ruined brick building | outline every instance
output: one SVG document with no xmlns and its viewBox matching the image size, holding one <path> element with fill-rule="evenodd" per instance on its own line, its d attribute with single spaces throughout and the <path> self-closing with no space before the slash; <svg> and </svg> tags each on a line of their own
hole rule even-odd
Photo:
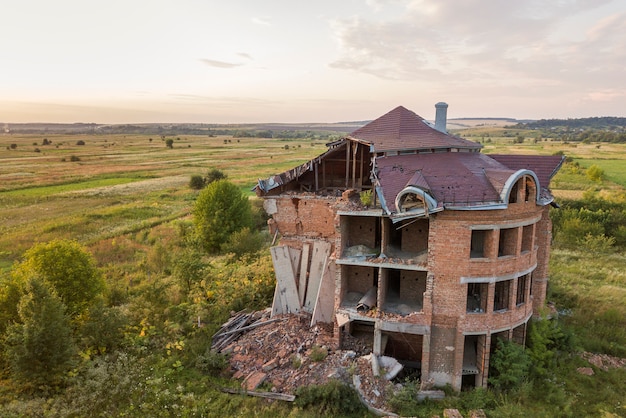
<svg viewBox="0 0 626 418">
<path fill-rule="evenodd" d="M 499 337 L 524 343 L 528 321 L 545 305 L 551 232 L 549 206 L 554 202 L 548 186 L 551 178 L 564 162 L 561 156 L 484 155 L 479 144 L 446 133 L 447 103 L 437 103 L 434 126 L 415 113 L 400 106 L 328 146 L 327 152 L 289 171 L 259 181 L 256 190 L 271 217 L 270 228 L 281 236 L 280 245 L 271 248 L 277 279 L 273 313 L 308 311 L 315 322 L 334 323 L 334 336 L 338 349 L 347 335 L 363 340 L 375 354 L 391 356 L 419 373 L 423 386 L 450 384 L 454 388 L 487 385 L 489 361 Z"/>
</svg>

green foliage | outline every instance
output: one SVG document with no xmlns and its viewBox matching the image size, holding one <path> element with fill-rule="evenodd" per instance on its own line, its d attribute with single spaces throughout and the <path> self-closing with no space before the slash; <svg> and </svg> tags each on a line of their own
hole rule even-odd
<svg viewBox="0 0 626 418">
<path fill-rule="evenodd" d="M 73 317 L 85 310 L 95 299 L 105 291 L 105 282 L 97 268 L 92 256 L 78 242 L 67 240 L 54 240 L 47 243 L 37 244 L 24 253 L 24 260 L 13 269 L 13 276 L 16 280 L 24 282 L 34 277 L 39 277 L 51 285 L 68 309 L 68 314 Z"/>
<path fill-rule="evenodd" d="M 205 187 L 205 183 L 203 177 L 200 175 L 192 175 L 189 182 L 189 186 L 191 189 L 200 190 Z"/>
<path fill-rule="evenodd" d="M 81 317 L 80 334 L 80 345 L 83 350 L 90 350 L 102 354 L 112 352 L 122 347 L 124 339 L 124 331 L 128 323 L 128 319 L 120 307 L 107 307 L 101 299 L 90 307 L 88 311 Z"/>
<path fill-rule="evenodd" d="M 171 272 L 170 268 L 171 266 L 171 253 L 164 245 L 159 242 L 152 246 L 148 252 L 146 260 L 147 266 L 150 271 L 156 274 L 162 274 L 169 275 Z"/>
<path fill-rule="evenodd" d="M 243 195 L 240 189 L 235 185 L 226 180 L 219 180 L 210 184 L 203 190 L 199 194 L 193 210 L 196 233 L 201 238 L 204 249 L 210 253 L 217 253 L 223 244 L 227 242 L 231 234 L 251 225 L 251 207 L 247 197 Z"/>
<path fill-rule="evenodd" d="M 196 368 L 202 372 L 211 375 L 218 374 L 224 370 L 229 364 L 228 359 L 225 355 L 221 354 L 208 348 L 207 349 L 204 354 L 197 357 L 196 364 Z"/>
<path fill-rule="evenodd" d="M 611 200 L 600 198 L 596 192 L 586 192 L 582 201 L 562 200 L 560 209 L 551 211 L 551 216 L 553 223 L 555 242 L 558 247 L 571 249 L 584 248 L 591 252 L 598 253 L 610 252 L 614 247 L 623 248 L 626 244 L 626 206 L 620 196 L 616 196 Z"/>
<path fill-rule="evenodd" d="M 19 321 L 18 304 L 24 292 L 24 283 L 14 280 L 8 277 L 2 277 L 0 280 L 0 335 L 2 335 L 9 324 L 13 322 Z"/>
<path fill-rule="evenodd" d="M 365 190 L 360 193 L 360 200 L 362 205 L 367 207 L 371 205 L 373 200 L 372 197 L 372 191 L 371 189 L 369 190 Z"/>
<path fill-rule="evenodd" d="M 316 345 L 315 345 L 311 348 L 310 357 L 311 361 L 315 362 L 319 362 L 324 360 L 327 356 L 328 352 L 327 348 Z"/>
<path fill-rule="evenodd" d="M 266 242 L 267 238 L 266 233 L 262 232 L 256 232 L 245 226 L 244 228 L 231 234 L 226 243 L 223 244 L 221 248 L 222 252 L 234 254 L 236 259 L 240 259 L 247 255 L 253 255 L 261 250 Z"/>
<path fill-rule="evenodd" d="M 322 385 L 312 385 L 299 387 L 296 391 L 296 399 L 295 404 L 300 407 L 311 410 L 320 415 L 343 416 L 354 414 L 360 414 L 360 416 L 365 413 L 365 409 L 356 391 L 347 385 L 337 380 L 332 380 L 327 383 Z"/>
<path fill-rule="evenodd" d="M 559 356 L 575 349 L 571 335 L 563 331 L 557 319 L 550 319 L 544 315 L 540 319 L 529 322 L 527 342 L 528 346 L 527 352 L 531 362 L 531 371 L 533 375 L 539 378 L 545 378 L 555 369 L 558 364 Z"/>
<path fill-rule="evenodd" d="M 205 276 L 208 266 L 203 260 L 203 254 L 199 251 L 193 248 L 183 250 L 175 257 L 173 273 L 184 285 L 188 292 L 191 291 L 193 286 L 201 282 L 201 281 Z"/>
<path fill-rule="evenodd" d="M 591 180 L 595 182 L 599 182 L 603 180 L 605 176 L 604 170 L 599 167 L 599 166 L 594 164 L 590 166 L 590 167 L 586 169 L 586 176 Z"/>
<path fill-rule="evenodd" d="M 214 168 L 213 168 L 208 171 L 206 176 L 204 178 L 204 184 L 207 185 L 219 180 L 223 180 L 227 179 L 227 175 L 222 171 L 218 169 Z"/>
<path fill-rule="evenodd" d="M 169 138 L 165 140 L 166 147 L 172 149 L 173 147 L 174 140 L 170 138 Z"/>
<path fill-rule="evenodd" d="M 5 353 L 11 373 L 16 379 L 33 386 L 34 389 L 44 388 L 62 383 L 64 375 L 71 368 L 74 358 L 75 348 L 69 319 L 65 314 L 65 307 L 50 285 L 45 282 L 32 277 L 26 284 L 25 291 L 18 305 L 19 321 L 11 324 L 6 330 Z"/>
<path fill-rule="evenodd" d="M 498 390 L 507 391 L 519 386 L 528 376 L 530 365 L 530 359 L 523 346 L 507 340 L 498 339 L 496 349 L 490 360 L 490 370 L 489 383 Z"/>
<path fill-rule="evenodd" d="M 215 262 L 207 278 L 203 283 L 201 297 L 207 302 L 211 316 L 222 321 L 226 319 L 231 311 L 238 311 L 244 309 L 263 309 L 271 304 L 275 286 L 275 278 L 270 254 L 264 254 L 255 260 L 250 260 L 246 263 L 233 263 L 223 259 L 221 263 Z"/>
</svg>

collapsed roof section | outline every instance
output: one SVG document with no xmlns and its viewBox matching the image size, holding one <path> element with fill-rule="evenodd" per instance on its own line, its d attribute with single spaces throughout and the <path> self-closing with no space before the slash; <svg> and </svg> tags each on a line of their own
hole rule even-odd
<svg viewBox="0 0 626 418">
<path fill-rule="evenodd" d="M 532 198 L 538 205 L 548 205 L 553 199 L 548 187 L 550 180 L 565 160 L 562 156 L 490 155 L 480 154 L 481 145 L 440 131 L 412 111 L 400 106 L 351 133 L 341 140 L 328 144 L 329 148 L 325 153 L 299 166 L 265 180 L 259 180 L 256 190 L 258 195 L 267 196 L 290 192 L 312 192 L 320 194 L 335 195 L 347 189 L 374 190 L 384 213 L 395 220 L 423 216 L 446 209 L 467 210 L 504 209 L 513 201 L 520 180 L 534 195 L 525 197 L 527 201 Z"/>
</svg>

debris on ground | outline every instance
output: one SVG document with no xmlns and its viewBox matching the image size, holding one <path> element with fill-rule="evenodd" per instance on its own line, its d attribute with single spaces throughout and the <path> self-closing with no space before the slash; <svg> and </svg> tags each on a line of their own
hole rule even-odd
<svg viewBox="0 0 626 418">
<path fill-rule="evenodd" d="M 242 389 L 247 391 L 258 390 L 289 395 L 293 395 L 298 387 L 326 383 L 332 379 L 337 379 L 351 385 L 356 375 L 360 383 L 359 392 L 364 401 L 373 408 L 379 410 L 389 410 L 386 401 L 389 395 L 402 387 L 386 379 L 383 372 L 380 376 L 375 376 L 372 365 L 371 348 L 361 341 L 348 335 L 344 336 L 343 350 L 330 350 L 334 343 L 332 324 L 319 323 L 310 328 L 311 315 L 305 313 L 276 315 L 270 319 L 271 309 L 251 313 L 240 312 L 233 315 L 214 336 L 212 348 L 216 351 L 229 355 L 229 362 L 233 378 L 241 381 Z"/>
<path fill-rule="evenodd" d="M 613 368 L 626 368 L 626 358 L 621 358 L 612 356 L 605 354 L 600 354 L 588 352 L 583 352 L 580 356 L 594 366 L 602 370 L 607 371 Z"/>
</svg>

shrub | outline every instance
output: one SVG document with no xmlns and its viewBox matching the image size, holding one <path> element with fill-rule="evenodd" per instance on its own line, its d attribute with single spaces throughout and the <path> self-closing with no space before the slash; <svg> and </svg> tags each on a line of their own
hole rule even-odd
<svg viewBox="0 0 626 418">
<path fill-rule="evenodd" d="M 173 147 L 174 140 L 170 138 L 169 138 L 165 140 L 166 147 L 172 149 L 170 148 L 174 148 Z"/>
<path fill-rule="evenodd" d="M 222 371 L 229 365 L 228 358 L 222 354 L 207 348 L 206 352 L 202 355 L 199 355 L 196 361 L 196 368 L 202 372 L 210 375 L 218 373 Z"/>
<path fill-rule="evenodd" d="M 72 336 L 72 330 L 69 319 L 65 314 L 65 307 L 50 285 L 36 278 L 32 278 L 27 283 L 24 296 L 20 299 L 18 309 L 20 322 L 13 323 L 7 328 L 6 337 L 6 355 L 12 375 L 18 379 L 37 388 L 41 385 L 46 386 L 55 386 L 62 382 L 64 375 L 72 365 L 75 348 Z"/>
<path fill-rule="evenodd" d="M 227 175 L 222 171 L 218 169 L 214 168 L 208 171 L 206 176 L 204 179 L 204 183 L 207 185 L 219 180 L 227 179 Z"/>
<path fill-rule="evenodd" d="M 251 255 L 259 251 L 263 248 L 265 241 L 264 233 L 251 231 L 249 227 L 244 227 L 243 229 L 233 232 L 228 239 L 221 247 L 221 251 L 224 253 L 231 253 L 235 255 L 235 258 L 239 259 L 246 255 Z"/>
<path fill-rule="evenodd" d="M 603 180 L 605 176 L 604 170 L 602 169 L 598 166 L 594 164 L 590 166 L 590 167 L 586 169 L 586 176 L 591 180 L 595 182 L 599 182 Z"/>
<path fill-rule="evenodd" d="M 320 385 L 301 386 L 296 391 L 296 397 L 295 404 L 300 407 L 314 411 L 317 415 L 340 416 L 361 413 L 365 413 L 365 409 L 359 398 L 355 390 L 348 386 L 337 380 L 331 380 L 330 382 Z"/>
<path fill-rule="evenodd" d="M 75 162 L 80 161 L 80 158 L 78 156 L 74 155 L 70 156 L 70 161 Z"/>
<path fill-rule="evenodd" d="M 204 180 L 201 175 L 192 175 L 189 182 L 189 187 L 192 189 L 199 190 L 203 188 L 204 188 L 205 184 Z"/>
<path fill-rule="evenodd" d="M 85 141 L 83 140 L 78 140 L 76 143 L 77 146 L 83 146 L 85 145 Z"/>
<path fill-rule="evenodd" d="M 219 180 L 210 184 L 199 194 L 193 210 L 196 233 L 200 238 L 205 251 L 212 253 L 218 252 L 223 244 L 227 242 L 231 234 L 251 225 L 251 207 L 248 199 L 236 185 L 225 180 Z"/>
<path fill-rule="evenodd" d="M 370 189 L 371 190 L 366 190 L 361 192 L 360 195 L 360 200 L 362 205 L 367 207 L 371 205 L 372 203 L 372 190 Z"/>
<path fill-rule="evenodd" d="M 13 278 L 24 283 L 32 277 L 39 277 L 52 286 L 68 309 L 68 313 L 73 317 L 80 313 L 105 290 L 105 282 L 97 268 L 93 257 L 81 245 L 74 241 L 64 240 L 54 240 L 48 243 L 37 244 L 25 252 L 23 261 L 16 266 L 13 271 Z"/>
<path fill-rule="evenodd" d="M 318 362 L 322 361 L 326 358 L 328 354 L 328 350 L 326 348 L 318 346 L 319 345 L 314 345 L 311 350 L 310 357 L 313 362 Z"/>
<path fill-rule="evenodd" d="M 520 385 L 528 376 L 530 365 L 530 359 L 523 346 L 507 340 L 498 339 L 496 349 L 490 361 L 490 370 L 489 383 L 495 388 L 499 390 L 507 391 Z"/>
</svg>

